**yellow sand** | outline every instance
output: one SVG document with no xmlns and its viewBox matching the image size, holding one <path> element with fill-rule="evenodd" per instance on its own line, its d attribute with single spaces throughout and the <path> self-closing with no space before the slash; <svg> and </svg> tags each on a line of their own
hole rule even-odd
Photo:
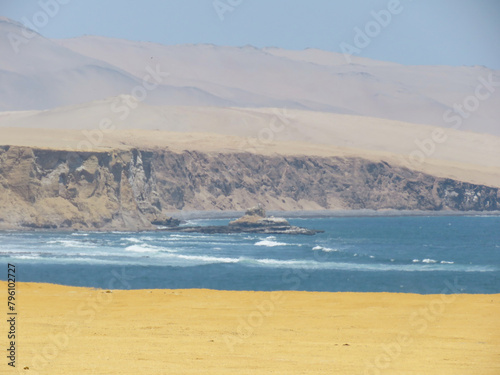
<svg viewBox="0 0 500 375">
<path fill-rule="evenodd" d="M 199 290 L 110 291 L 27 283 L 17 284 L 18 330 L 18 361 L 16 369 L 8 368 L 4 355 L 0 367 L 2 374 L 155 374 L 383 374 L 500 375 L 500 295 L 455 295 L 451 296 L 378 293 L 230 292 Z M 6 299 L 6 282 L 0 282 L 2 300 Z M 6 345 L 6 334 L 2 334 L 2 350 Z M 7 330 L 6 322 L 2 319 L 2 332 Z"/>
</svg>

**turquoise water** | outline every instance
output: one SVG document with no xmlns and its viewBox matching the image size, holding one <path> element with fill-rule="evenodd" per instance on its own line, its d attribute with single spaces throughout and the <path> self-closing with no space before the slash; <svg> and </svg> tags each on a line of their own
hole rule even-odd
<svg viewBox="0 0 500 375">
<path fill-rule="evenodd" d="M 326 231 L 315 236 L 234 234 L 214 235 L 150 232 L 99 233 L 93 232 L 0 232 L 0 257 L 2 264 L 15 263 L 19 281 L 47 282 L 67 285 L 125 289 L 166 288 L 205 288 L 225 290 L 269 290 L 354 291 L 363 292 L 378 291 L 414 293 L 500 293 L 500 217 L 394 217 L 289 219 L 292 224 Z M 193 220 L 190 225 L 224 225 L 230 220 Z M 7 274 L 6 267 L 0 278 L 5 281 Z"/>
</svg>

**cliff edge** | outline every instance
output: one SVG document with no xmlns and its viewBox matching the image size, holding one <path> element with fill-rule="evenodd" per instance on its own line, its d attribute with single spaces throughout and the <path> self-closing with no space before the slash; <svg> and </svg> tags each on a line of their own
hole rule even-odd
<svg viewBox="0 0 500 375">
<path fill-rule="evenodd" d="M 165 213 L 180 210 L 242 210 L 260 203 L 273 210 L 364 209 L 491 211 L 500 209 L 500 192 L 497 188 L 440 178 L 381 162 L 377 163 L 358 158 L 304 156 L 260 155 L 249 153 L 206 153 L 193 151 L 173 152 L 166 150 L 142 150 L 138 149 L 91 152 L 53 150 L 16 146 L 0 146 L 0 229 L 44 228 L 82 230 L 142 230 L 155 229 L 157 225 L 177 225 Z"/>
</svg>

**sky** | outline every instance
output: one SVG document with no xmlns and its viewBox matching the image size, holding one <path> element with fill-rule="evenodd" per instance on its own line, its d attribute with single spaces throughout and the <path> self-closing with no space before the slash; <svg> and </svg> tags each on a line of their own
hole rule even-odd
<svg viewBox="0 0 500 375">
<path fill-rule="evenodd" d="M 500 70 L 500 0 L 140 0 L 0 0 L 0 14 L 23 23 L 31 22 L 40 34 L 50 38 L 68 38 L 86 35 L 95 35 L 166 44 L 191 44 L 206 43 L 229 46 L 277 47 L 297 50 L 313 48 L 337 52 L 347 52 L 358 56 L 410 65 L 481 65 Z"/>
</svg>

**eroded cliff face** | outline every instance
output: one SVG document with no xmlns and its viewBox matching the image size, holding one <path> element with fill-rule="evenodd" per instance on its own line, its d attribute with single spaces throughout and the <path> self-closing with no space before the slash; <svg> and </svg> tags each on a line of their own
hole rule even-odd
<svg viewBox="0 0 500 375">
<path fill-rule="evenodd" d="M 265 156 L 245 153 L 223 154 L 208 154 L 188 151 L 181 153 L 165 151 L 117 150 L 107 152 L 85 152 L 45 150 L 3 146 L 0 150 L 0 228 L 48 228 L 140 230 L 153 228 L 152 222 L 168 222 L 165 212 L 180 210 L 243 210 L 260 202 L 268 209 L 300 210 L 307 209 L 353 209 L 490 210 L 500 210 L 500 196 L 499 189 L 430 176 L 384 163 L 377 163 L 355 158 L 326 158 L 302 156 Z"/>
<path fill-rule="evenodd" d="M 133 151 L 118 151 L 98 153 L 40 150 L 22 147 L 0 147 L 0 226 L 7 227 L 97 229 L 142 229 L 151 227 L 151 221 L 161 217 L 161 208 L 156 190 L 153 166 L 150 162 L 152 153 Z"/>
<path fill-rule="evenodd" d="M 268 209 L 300 210 L 305 209 L 390 209 L 423 210 L 500 210 L 500 196 L 499 189 L 435 177 L 384 163 L 376 163 L 356 158 L 317 157 L 299 156 L 264 156 L 245 153 L 209 155 L 196 152 L 186 152 L 179 154 L 165 152 L 154 154 L 160 200 L 163 208 L 197 210 L 244 210 L 261 202 Z"/>
</svg>

